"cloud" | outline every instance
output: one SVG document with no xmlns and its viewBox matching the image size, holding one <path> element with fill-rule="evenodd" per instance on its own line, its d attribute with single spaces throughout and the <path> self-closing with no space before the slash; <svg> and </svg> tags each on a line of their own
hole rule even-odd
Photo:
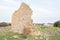
<svg viewBox="0 0 60 40">
<path fill-rule="evenodd" d="M 10 0 L 3 0 L 7 2 Z"/>
<path fill-rule="evenodd" d="M 33 9 L 33 13 L 32 17 L 33 19 L 33 23 L 43 23 L 54 22 L 60 19 L 59 14 L 60 16 L 60 12 L 56 11 L 56 8 L 55 10 L 49 9 L 43 7 L 39 7 L 33 6 L 32 9 Z"/>
</svg>

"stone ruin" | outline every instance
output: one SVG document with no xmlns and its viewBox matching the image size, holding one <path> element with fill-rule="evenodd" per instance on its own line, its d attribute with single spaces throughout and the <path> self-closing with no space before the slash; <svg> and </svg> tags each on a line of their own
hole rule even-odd
<svg viewBox="0 0 60 40">
<path fill-rule="evenodd" d="M 14 12 L 14 14 L 12 16 L 12 27 L 11 28 L 12 32 L 22 34 L 30 34 L 31 33 L 33 24 L 31 23 L 33 22 L 31 18 L 32 14 L 32 11 L 28 5 L 23 2 L 18 10 Z"/>
</svg>

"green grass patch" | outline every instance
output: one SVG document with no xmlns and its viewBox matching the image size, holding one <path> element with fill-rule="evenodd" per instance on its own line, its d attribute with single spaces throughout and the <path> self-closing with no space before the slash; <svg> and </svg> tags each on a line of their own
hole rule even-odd
<svg viewBox="0 0 60 40">
<path fill-rule="evenodd" d="M 50 39 L 48 40 L 60 40 L 60 36 L 52 36 L 48 38 Z"/>
<path fill-rule="evenodd" d="M 7 31 L 5 31 L 0 33 L 0 40 L 5 40 L 6 38 L 7 40 L 46 40 L 46 38 L 44 37 L 45 35 L 42 36 L 30 36 L 30 35 L 25 35 L 25 34 L 12 33 L 12 32 L 8 32 L 9 29 L 6 27 L 5 28 L 3 26 L 4 30 L 7 30 Z M 34 30 L 38 30 L 42 32 L 45 33 L 50 31 L 50 32 L 57 33 L 60 32 L 60 28 L 57 27 L 33 27 Z M 51 37 L 49 37 L 49 40 L 60 40 L 60 36 L 51 36 Z M 15 38 L 12 36 L 17 35 L 18 36 L 18 38 Z M 7 29 L 8 29 L 8 30 Z"/>
</svg>

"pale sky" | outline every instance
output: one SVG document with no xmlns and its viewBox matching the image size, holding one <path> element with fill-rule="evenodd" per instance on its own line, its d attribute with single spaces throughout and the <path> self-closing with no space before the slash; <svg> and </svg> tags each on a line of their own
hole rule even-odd
<svg viewBox="0 0 60 40">
<path fill-rule="evenodd" d="M 14 11 L 18 9 L 20 6 L 22 2 L 24 2 L 30 6 L 30 7 L 33 11 L 32 20 L 33 18 L 33 23 L 52 23 L 56 21 L 60 20 L 60 0 L 0 0 L 0 22 L 11 22 L 12 17 L 11 19 L 13 12 L 14 14 Z"/>
</svg>

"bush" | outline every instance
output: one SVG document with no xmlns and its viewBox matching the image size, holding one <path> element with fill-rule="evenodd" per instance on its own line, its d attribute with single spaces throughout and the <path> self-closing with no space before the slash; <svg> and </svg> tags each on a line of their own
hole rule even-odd
<svg viewBox="0 0 60 40">
<path fill-rule="evenodd" d="M 60 21 L 58 21 L 54 23 L 54 27 L 60 27 Z"/>
<path fill-rule="evenodd" d="M 1 22 L 0 25 L 0 27 L 3 27 L 8 26 L 8 23 L 4 22 Z"/>
</svg>

